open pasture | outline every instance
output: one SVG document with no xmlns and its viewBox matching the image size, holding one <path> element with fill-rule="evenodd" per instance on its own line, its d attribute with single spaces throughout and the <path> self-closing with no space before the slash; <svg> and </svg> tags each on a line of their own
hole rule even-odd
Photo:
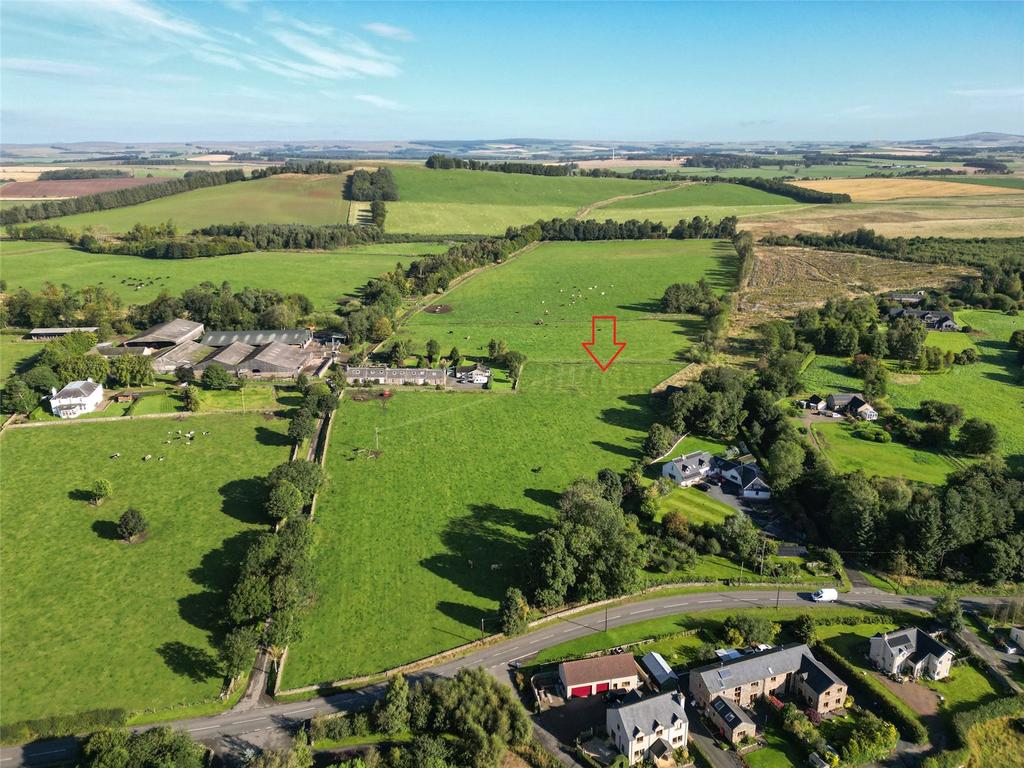
<svg viewBox="0 0 1024 768">
<path fill-rule="evenodd" d="M 461 170 L 434 170 L 421 167 L 393 166 L 392 170 L 398 186 L 400 201 L 387 204 L 387 226 L 389 231 L 434 234 L 459 233 L 500 234 L 509 226 L 520 226 L 542 219 L 571 217 L 580 209 L 600 201 L 670 187 L 671 183 L 600 178 L 568 177 L 545 177 L 522 174 Z"/>
<path fill-rule="evenodd" d="M 105 707 L 121 707 L 131 710 L 162 708 L 214 699 L 223 683 L 213 644 L 220 630 L 226 596 L 249 538 L 263 525 L 261 477 L 288 456 L 285 420 L 268 420 L 259 415 L 224 415 L 114 423 L 91 423 L 6 430 L 2 438 L 2 525 L 0 531 L 5 583 L 0 598 L 4 618 L 0 633 L 5 683 L 0 694 L 3 723 Z M 116 535 L 116 520 L 128 507 L 138 508 L 149 522 L 148 539 L 132 545 L 123 544 Z M 98 477 L 112 481 L 113 495 L 98 508 L 84 500 L 84 493 Z M 191 445 L 169 433 L 177 430 L 198 432 Z"/>
<path fill-rule="evenodd" d="M 9 333 L 0 334 L 0 385 L 10 376 L 15 373 L 33 357 L 43 350 L 44 344 L 24 339 L 20 333 Z"/>
<path fill-rule="evenodd" d="M 52 222 L 74 229 L 92 227 L 111 232 L 125 232 L 137 223 L 154 225 L 172 220 L 182 232 L 215 224 L 228 224 L 236 222 L 288 224 L 293 223 L 316 225 L 346 223 L 349 204 L 341 198 L 344 177 L 340 175 L 316 175 L 282 174 L 268 178 L 234 183 L 187 192 L 131 206 L 56 218 Z"/>
<path fill-rule="evenodd" d="M 795 181 L 796 185 L 824 192 L 849 194 L 854 202 L 873 202 L 909 198 L 941 198 L 1015 194 L 1014 188 L 1004 188 L 975 184 L 959 184 L 944 180 L 901 178 L 866 178 L 864 179 L 827 179 L 811 181 Z"/>
<path fill-rule="evenodd" d="M 617 338 L 627 343 L 615 365 L 679 360 L 679 354 L 700 331 L 700 320 L 692 316 L 672 316 L 659 313 L 658 305 L 665 288 L 673 282 L 693 282 L 704 276 L 716 290 L 726 291 L 735 280 L 736 256 L 730 242 L 695 239 L 580 243 L 550 242 L 472 277 L 438 302 L 450 305 L 452 312 L 436 314 L 424 310 L 411 318 L 401 331 L 419 350 L 429 338 L 437 339 L 445 353 L 454 345 L 464 356 L 484 358 L 490 338 L 504 339 L 510 348 L 524 352 L 531 361 L 589 362 L 581 343 L 590 340 L 592 315 L 617 315 Z M 609 323 L 602 321 L 598 324 L 598 341 L 611 334 Z"/>
<path fill-rule="evenodd" d="M 74 249 L 61 243 L 3 241 L 0 245 L 0 274 L 11 291 L 21 287 L 36 291 L 46 282 L 78 288 L 88 285 L 100 285 L 118 294 L 127 305 L 145 303 L 155 299 L 163 289 L 175 294 L 207 280 L 218 285 L 227 280 L 236 290 L 246 286 L 273 289 L 286 293 L 304 293 L 319 309 L 333 308 L 338 299 L 351 294 L 368 279 L 393 269 L 396 262 L 408 263 L 418 255 L 442 252 L 447 246 L 437 243 L 377 244 L 325 251 L 256 252 L 186 260 L 156 260 L 118 254 L 94 254 Z"/>
<path fill-rule="evenodd" d="M 594 218 L 622 221 L 632 218 L 659 221 L 670 227 L 682 219 L 691 219 L 695 216 L 706 216 L 714 221 L 729 216 L 742 217 L 785 210 L 800 205 L 789 198 L 736 184 L 722 183 L 715 184 L 695 183 L 682 185 L 664 191 L 617 201 L 595 208 L 592 213 Z"/>
</svg>

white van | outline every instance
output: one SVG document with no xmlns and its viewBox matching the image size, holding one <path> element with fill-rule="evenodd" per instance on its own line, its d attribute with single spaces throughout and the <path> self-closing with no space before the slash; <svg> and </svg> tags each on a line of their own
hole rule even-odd
<svg viewBox="0 0 1024 768">
<path fill-rule="evenodd" d="M 838 600 L 838 593 L 836 589 L 832 588 L 823 588 L 812 594 L 812 599 L 816 602 L 834 602 Z"/>
</svg>

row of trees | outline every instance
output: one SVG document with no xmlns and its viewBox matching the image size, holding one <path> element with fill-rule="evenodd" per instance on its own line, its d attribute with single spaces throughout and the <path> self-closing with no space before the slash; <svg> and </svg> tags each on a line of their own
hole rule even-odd
<svg viewBox="0 0 1024 768">
<path fill-rule="evenodd" d="M 491 162 L 453 157 L 439 154 L 429 156 L 425 164 L 427 168 L 447 170 L 452 169 L 460 169 L 546 176 L 567 176 L 573 173 L 575 167 L 571 164 L 551 164 L 508 161 L 502 162 Z"/>
<path fill-rule="evenodd" d="M 251 179 L 258 179 L 280 174 L 331 175 L 337 175 L 346 173 L 354 168 L 354 164 L 317 160 L 302 161 L 296 160 L 289 160 L 280 165 L 253 169 L 251 173 Z"/>
<path fill-rule="evenodd" d="M 40 172 L 38 177 L 39 181 L 60 180 L 71 180 L 117 178 L 128 178 L 132 175 L 122 170 L 114 169 L 86 168 L 64 168 Z"/>
<path fill-rule="evenodd" d="M 791 198 L 800 202 L 818 204 L 828 204 L 849 203 L 853 199 L 846 193 L 830 193 L 806 188 L 778 180 L 758 177 L 735 177 L 727 180 L 730 182 Z"/>
<path fill-rule="evenodd" d="M 346 188 L 346 198 L 355 201 L 396 201 L 400 199 L 397 184 L 390 169 L 385 166 L 372 172 L 362 169 L 355 170 L 348 178 Z"/>
<path fill-rule="evenodd" d="M 209 237 L 221 237 L 236 238 L 251 243 L 255 250 L 288 250 L 303 249 L 326 250 L 382 241 L 382 228 L 375 226 L 354 226 L 345 224 L 323 225 L 286 224 L 256 224 L 236 223 L 230 224 L 213 225 L 196 230 L 193 234 Z"/>
</svg>

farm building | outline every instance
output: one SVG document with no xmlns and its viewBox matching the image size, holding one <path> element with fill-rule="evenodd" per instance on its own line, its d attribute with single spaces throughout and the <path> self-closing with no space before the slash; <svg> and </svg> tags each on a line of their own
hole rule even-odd
<svg viewBox="0 0 1024 768">
<path fill-rule="evenodd" d="M 691 670 L 689 680 L 690 690 L 698 705 L 707 711 L 716 697 L 730 698 L 741 707 L 748 708 L 760 697 L 770 695 L 791 697 L 822 715 L 844 707 L 848 687 L 824 665 L 816 659 L 806 644 L 790 644 L 751 653 Z"/>
<path fill-rule="evenodd" d="M 59 338 L 75 332 L 95 333 L 99 328 L 95 326 L 87 327 L 67 327 L 33 328 L 28 335 L 32 340 L 43 341 Z"/>
<path fill-rule="evenodd" d="M 712 471 L 712 455 L 706 451 L 697 451 L 669 461 L 663 465 L 662 475 L 669 478 L 678 485 L 682 487 L 690 486 L 702 480 Z"/>
<path fill-rule="evenodd" d="M 204 328 L 203 324 L 179 318 L 152 327 L 130 339 L 124 342 L 124 347 L 141 347 L 153 349 L 165 349 L 189 341 L 195 341 L 203 335 Z"/>
<path fill-rule="evenodd" d="M 646 654 L 641 660 L 641 664 L 661 689 L 670 685 L 674 691 L 678 684 L 678 679 L 676 674 L 660 653 L 652 651 Z"/>
<path fill-rule="evenodd" d="M 256 348 L 242 342 L 235 342 L 218 349 L 211 348 L 211 353 L 196 366 L 196 371 L 201 371 L 212 365 L 224 368 L 233 374 L 238 374 L 240 365 L 254 352 Z"/>
<path fill-rule="evenodd" d="M 909 293 L 890 293 L 886 294 L 886 298 L 891 301 L 895 301 L 906 306 L 915 306 L 924 301 L 926 295 L 926 291 L 918 291 Z"/>
<path fill-rule="evenodd" d="M 236 343 L 241 343 L 256 347 L 275 342 L 304 348 L 312 341 L 313 335 L 309 329 L 296 329 L 292 330 L 252 330 L 230 331 L 215 331 L 209 332 L 203 337 L 202 342 L 205 346 L 217 348 L 226 347 Z"/>
<path fill-rule="evenodd" d="M 313 360 L 313 354 L 303 349 L 279 342 L 272 342 L 259 348 L 239 366 L 239 371 L 245 375 L 260 376 L 277 376 L 286 375 L 292 377 L 298 376 Z"/>
<path fill-rule="evenodd" d="M 827 409 L 840 414 L 849 415 L 867 421 L 877 420 L 879 413 L 869 404 L 861 393 L 839 393 L 829 395 L 826 402 Z"/>
<path fill-rule="evenodd" d="M 384 366 L 367 366 L 357 367 L 349 366 L 345 368 L 346 381 L 351 384 L 405 385 L 407 384 L 445 386 L 447 382 L 447 372 L 440 369 L 407 368 L 391 368 Z"/>
<path fill-rule="evenodd" d="M 686 745 L 688 737 L 688 725 L 683 696 L 679 693 L 667 693 L 631 701 L 633 694 L 620 705 L 609 707 L 606 713 L 606 729 L 620 753 L 627 758 L 629 765 L 635 765 L 647 759 L 660 768 L 675 765 L 673 754 L 675 750 Z"/>
<path fill-rule="evenodd" d="M 886 674 L 893 675 L 905 675 L 915 679 L 923 676 L 936 680 L 943 679 L 949 675 L 954 654 L 951 650 L 923 630 L 911 627 L 873 636 L 870 640 L 869 657 L 876 667 Z"/>
<path fill-rule="evenodd" d="M 206 358 L 213 350 L 209 347 L 190 340 L 168 349 L 156 355 L 152 361 L 153 370 L 158 373 L 172 373 L 180 367 L 191 368 Z"/>
<path fill-rule="evenodd" d="M 959 327 L 955 321 L 951 312 L 934 310 L 921 310 L 902 308 L 891 308 L 888 313 L 890 322 L 900 318 L 909 318 L 916 319 L 923 323 L 928 330 L 943 331 L 958 331 Z"/>
<path fill-rule="evenodd" d="M 626 653 L 560 663 L 559 668 L 559 678 L 564 689 L 566 699 L 585 697 L 610 690 L 635 690 L 640 683 L 639 671 L 633 655 Z"/>
<path fill-rule="evenodd" d="M 736 702 L 731 699 L 720 696 L 713 700 L 707 714 L 710 720 L 718 729 L 723 738 L 734 744 L 739 742 L 746 738 L 753 738 L 756 732 L 755 724 L 749 716 Z"/>
<path fill-rule="evenodd" d="M 491 372 L 490 368 L 479 363 L 458 367 L 454 368 L 455 378 L 459 383 L 476 384 L 487 384 L 490 380 L 491 376 Z"/>
<path fill-rule="evenodd" d="M 814 411 L 822 411 L 826 409 L 827 405 L 826 400 L 819 395 L 815 394 L 804 400 L 798 401 L 798 405 L 803 408 Z"/>
<path fill-rule="evenodd" d="M 50 407 L 52 414 L 62 419 L 73 418 L 86 413 L 94 412 L 102 401 L 104 396 L 104 387 L 90 378 L 85 380 L 73 381 L 67 384 L 58 392 L 55 388 L 51 389 Z"/>
<path fill-rule="evenodd" d="M 723 481 L 736 485 L 735 493 L 742 498 L 754 501 L 768 501 L 771 497 L 771 488 L 764 479 L 763 473 L 753 457 L 748 455 L 733 459 L 715 458 L 713 470 Z"/>
</svg>

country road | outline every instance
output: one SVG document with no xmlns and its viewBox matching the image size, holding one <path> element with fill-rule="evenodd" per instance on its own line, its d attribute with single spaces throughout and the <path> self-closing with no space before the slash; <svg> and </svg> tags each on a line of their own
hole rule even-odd
<svg viewBox="0 0 1024 768">
<path fill-rule="evenodd" d="M 524 635 L 500 641 L 459 658 L 411 675 L 413 679 L 426 676 L 452 676 L 464 667 L 482 666 L 504 682 L 509 683 L 508 665 L 512 662 L 528 660 L 542 650 L 566 641 L 603 631 L 606 625 L 611 628 L 659 617 L 692 611 L 776 606 L 803 606 L 812 610 L 819 605 L 811 601 L 808 593 L 751 590 L 709 592 L 659 597 L 620 604 L 601 610 L 545 624 Z M 209 717 L 169 722 L 162 724 L 187 731 L 195 738 L 211 746 L 236 750 L 245 749 L 247 737 L 274 730 L 282 737 L 315 715 L 366 707 L 384 691 L 383 683 L 353 691 L 291 703 L 277 703 L 243 712 L 231 711 Z M 73 759 L 77 753 L 76 741 L 70 738 L 41 741 L 26 745 L 0 749 L 0 768 L 59 765 Z M 934 602 L 931 597 L 894 595 L 869 587 L 855 587 L 851 592 L 841 595 L 838 605 L 928 610 Z M 977 609 L 995 598 L 978 597 L 963 599 L 964 607 Z M 566 755 L 560 755 L 566 765 L 576 764 Z"/>
</svg>

